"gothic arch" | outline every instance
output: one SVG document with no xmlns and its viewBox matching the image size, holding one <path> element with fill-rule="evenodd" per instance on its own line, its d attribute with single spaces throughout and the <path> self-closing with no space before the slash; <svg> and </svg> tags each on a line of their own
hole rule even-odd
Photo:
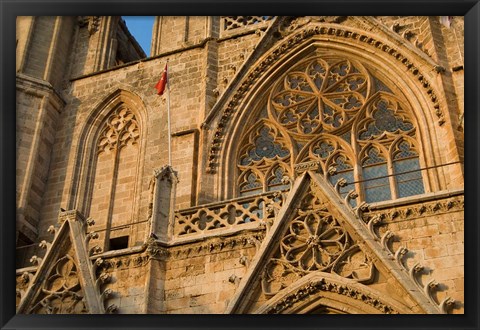
<svg viewBox="0 0 480 330">
<path fill-rule="evenodd" d="M 320 160 L 321 169 L 323 173 L 328 172 L 328 166 L 331 162 L 333 157 L 337 154 L 343 154 L 349 158 L 354 159 L 355 154 L 352 148 L 345 140 L 340 137 L 326 133 L 320 136 L 315 138 L 308 142 L 299 154 L 295 162 L 298 163 L 317 160 Z"/>
<path fill-rule="evenodd" d="M 413 311 L 401 303 L 367 286 L 351 280 L 339 277 L 338 275 L 320 272 L 315 272 L 301 278 L 296 282 L 278 293 L 257 309 L 254 314 L 293 314 L 326 313 L 367 314 L 408 314 Z"/>
<path fill-rule="evenodd" d="M 434 89 L 427 80 L 435 78 L 433 65 L 408 49 L 399 51 L 385 36 L 384 40 L 374 39 L 362 31 L 331 24 L 322 25 L 313 25 L 293 34 L 285 41 L 265 54 L 250 71 L 240 88 L 232 98 L 219 122 L 223 136 L 214 140 L 215 149 L 210 150 L 210 159 L 214 159 L 217 152 L 220 156 L 218 160 L 219 185 L 233 181 L 220 179 L 233 177 L 235 172 L 235 164 L 232 160 L 245 127 L 249 127 L 253 120 L 261 111 L 265 111 L 264 105 L 272 86 L 286 70 L 309 56 L 317 54 L 324 57 L 333 56 L 345 57 L 354 62 L 360 62 L 371 72 L 375 72 L 375 78 L 383 83 L 375 97 L 381 97 L 383 89 L 391 90 L 407 108 L 411 110 L 410 115 L 416 127 L 416 138 L 422 147 L 423 154 L 419 159 L 421 168 L 441 164 L 437 137 L 439 125 L 443 123 L 443 116 Z M 442 168 L 431 170 L 425 177 L 425 191 L 436 191 L 445 187 L 445 183 L 437 177 Z M 234 189 L 227 184 L 220 187 L 220 198 L 232 197 Z M 402 79 L 393 80 L 396 76 Z M 427 72 L 423 73 L 418 67 Z M 231 121 L 230 126 L 226 120 Z"/>
<path fill-rule="evenodd" d="M 280 186 L 282 179 L 285 175 L 293 179 L 293 174 L 291 170 L 296 155 L 297 149 L 288 135 L 282 129 L 277 127 L 268 119 L 261 119 L 246 131 L 234 158 L 239 160 L 239 167 L 235 173 L 235 177 L 238 177 L 238 188 L 237 195 L 244 195 L 249 194 L 255 191 L 258 192 L 268 191 L 273 186 Z M 261 141 L 262 147 L 258 146 L 260 142 Z"/>
<path fill-rule="evenodd" d="M 139 211 L 139 202 L 145 150 L 145 145 L 147 113 L 143 102 L 140 97 L 129 91 L 119 89 L 108 96 L 92 110 L 81 130 L 76 162 L 77 166 L 73 177 L 70 198 L 68 205 L 69 209 L 77 209 L 82 215 L 93 217 L 99 227 L 103 231 L 104 247 L 108 249 L 108 240 L 113 219 L 118 213 L 126 216 L 128 222 L 135 221 Z M 98 204 L 101 196 L 107 204 L 105 216 L 100 216 L 91 210 L 93 203 Z M 120 196 L 127 194 L 130 201 L 126 207 L 121 207 Z M 105 177 L 104 189 L 99 189 L 98 184 L 100 175 Z M 102 155 L 109 153 L 109 156 L 104 158 L 106 162 L 103 171 L 100 165 Z M 111 173 L 106 174 L 107 169 L 112 169 Z M 128 210 L 120 212 L 119 207 Z M 122 184 L 126 187 L 118 186 Z"/>
</svg>

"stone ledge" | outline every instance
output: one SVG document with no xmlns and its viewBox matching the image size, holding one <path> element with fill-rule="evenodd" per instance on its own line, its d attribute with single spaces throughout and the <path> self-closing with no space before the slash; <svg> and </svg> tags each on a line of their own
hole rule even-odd
<svg viewBox="0 0 480 330">
<path fill-rule="evenodd" d="M 447 190 L 429 193 L 401 198 L 396 200 L 392 200 L 375 203 L 370 204 L 369 207 L 371 211 L 385 209 L 412 204 L 416 204 L 435 200 L 444 199 L 451 197 L 464 195 L 464 189 L 457 189 Z"/>
</svg>

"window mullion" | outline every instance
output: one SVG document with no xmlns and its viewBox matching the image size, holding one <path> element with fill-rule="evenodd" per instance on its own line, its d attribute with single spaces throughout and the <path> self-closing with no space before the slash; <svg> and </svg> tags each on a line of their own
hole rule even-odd
<svg viewBox="0 0 480 330">
<path fill-rule="evenodd" d="M 391 158 L 391 156 L 390 154 L 387 160 L 387 165 L 388 175 L 390 175 L 389 179 L 391 194 L 392 200 L 394 200 L 398 198 L 398 194 L 396 182 L 396 178 L 395 176 L 393 162 Z"/>
</svg>

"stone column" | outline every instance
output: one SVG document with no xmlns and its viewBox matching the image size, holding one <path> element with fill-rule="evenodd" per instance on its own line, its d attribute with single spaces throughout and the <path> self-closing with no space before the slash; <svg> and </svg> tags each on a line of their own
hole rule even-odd
<svg viewBox="0 0 480 330">
<path fill-rule="evenodd" d="M 178 181 L 177 175 L 171 166 L 165 166 L 154 171 L 154 178 L 153 207 L 150 232 L 161 242 L 165 243 L 173 237 L 174 211 L 176 188 Z"/>
<path fill-rule="evenodd" d="M 166 268 L 166 259 L 168 256 L 168 251 L 158 240 L 153 237 L 149 237 L 146 243 L 145 242 L 147 255 L 149 256 L 149 262 L 147 266 L 147 271 L 145 283 L 145 299 L 144 303 L 145 309 L 145 314 L 156 314 L 165 313 L 164 288 Z"/>
</svg>

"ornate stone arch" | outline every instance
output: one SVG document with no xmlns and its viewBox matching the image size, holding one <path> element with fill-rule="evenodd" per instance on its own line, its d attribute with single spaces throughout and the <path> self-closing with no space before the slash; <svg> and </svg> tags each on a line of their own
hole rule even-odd
<svg viewBox="0 0 480 330">
<path fill-rule="evenodd" d="M 76 158 L 76 167 L 73 177 L 69 205 L 70 209 L 76 209 L 84 215 L 93 217 L 101 228 L 92 228 L 98 231 L 100 229 L 105 232 L 105 243 L 104 248 L 108 248 L 109 225 L 103 229 L 103 219 L 95 219 L 98 215 L 92 213 L 93 194 L 107 196 L 111 200 L 105 202 L 110 204 L 106 222 L 111 222 L 112 217 L 118 213 L 114 204 L 121 205 L 119 201 L 113 202 L 120 194 L 129 195 L 124 197 L 129 199 L 127 208 L 128 212 L 127 221 L 134 222 L 138 215 L 140 198 L 141 180 L 143 173 L 143 162 L 145 150 L 146 125 L 147 113 L 143 102 L 140 97 L 129 91 L 119 89 L 108 96 L 92 110 L 81 130 Z M 111 185 L 103 194 L 95 185 L 99 175 L 112 176 L 104 182 L 106 186 Z M 112 153 L 111 158 L 111 164 L 105 164 L 104 170 L 100 169 L 99 163 L 101 154 Z M 122 186 L 115 195 L 118 185 L 124 182 L 128 182 L 128 188 Z M 129 155 L 124 151 L 133 146 L 136 150 Z M 125 188 L 129 193 L 122 192 Z"/>
<path fill-rule="evenodd" d="M 351 146 L 344 138 L 326 133 L 308 142 L 297 157 L 296 162 L 297 163 L 319 160 L 321 165 L 322 172 L 328 172 L 328 164 L 331 163 L 332 157 L 340 152 L 346 154 L 348 158 L 354 159 L 355 155 Z"/>
<path fill-rule="evenodd" d="M 210 150 L 210 165 L 218 154 L 222 155 L 218 162 L 219 177 L 232 177 L 234 172 L 232 158 L 243 131 L 261 111 L 265 111 L 265 103 L 277 84 L 286 84 L 289 74 L 281 81 L 277 80 L 291 67 L 297 63 L 301 64 L 309 56 L 318 55 L 322 58 L 344 57 L 354 66 L 361 67 L 351 74 L 365 73 L 371 81 L 364 91 L 366 102 L 374 103 L 374 98 L 381 98 L 388 93 L 393 94 L 399 103 L 405 106 L 416 129 L 416 137 L 422 146 L 422 154 L 419 158 L 421 168 L 438 165 L 441 161 L 436 134 L 445 120 L 439 105 L 435 90 L 428 81 L 437 75 L 433 61 L 428 61 L 409 50 L 398 49 L 387 36 L 374 38 L 355 28 L 326 23 L 308 25 L 299 31 L 293 33 L 283 42 L 265 54 L 250 71 L 243 83 L 232 98 L 219 122 L 222 133 L 216 136 L 214 143 L 215 148 Z M 432 191 L 443 189 L 445 182 L 440 182 L 435 174 L 438 169 L 431 169 L 425 179 L 425 191 Z M 226 186 L 219 186 L 222 197 L 230 197 L 233 190 Z M 272 109 L 267 107 L 268 118 L 272 120 Z M 281 127 L 288 132 L 289 127 Z M 374 84 L 376 93 L 371 90 Z M 227 180 L 219 180 L 223 182 L 230 182 Z M 398 78 L 395 82 L 392 77 Z M 285 114 L 280 112 L 280 117 Z"/>
<path fill-rule="evenodd" d="M 278 293 L 257 309 L 254 313 L 259 314 L 292 314 L 325 313 L 368 314 L 408 314 L 412 312 L 408 307 L 382 294 L 367 286 L 348 279 L 342 278 L 335 274 L 320 272 L 315 272 L 301 278 L 293 284 Z"/>
<path fill-rule="evenodd" d="M 284 133 L 282 129 L 277 127 L 268 119 L 261 119 L 245 132 L 234 160 L 238 162 L 237 170 L 235 175 L 238 179 L 237 184 L 238 188 L 237 195 L 243 195 L 253 190 L 261 192 L 270 190 L 269 187 L 277 186 L 281 185 L 281 180 L 285 175 L 293 179 L 292 167 L 296 152 L 296 147 L 292 144 L 292 140 Z M 256 184 L 258 178 L 259 180 L 260 185 Z M 272 178 L 272 171 L 276 172 Z"/>
</svg>

